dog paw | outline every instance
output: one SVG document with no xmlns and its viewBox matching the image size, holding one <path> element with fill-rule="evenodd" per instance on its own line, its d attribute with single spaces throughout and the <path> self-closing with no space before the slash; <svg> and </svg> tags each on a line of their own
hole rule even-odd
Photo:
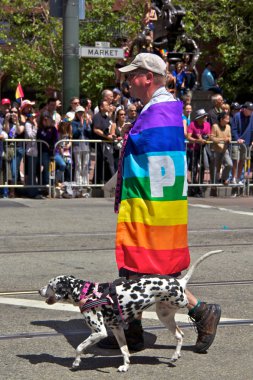
<svg viewBox="0 0 253 380">
<path fill-rule="evenodd" d="M 80 364 L 80 360 L 75 360 L 72 365 L 72 370 L 77 370 L 79 368 Z"/>
<path fill-rule="evenodd" d="M 128 365 L 123 365 L 119 367 L 118 368 L 118 372 L 127 372 L 127 371 L 129 367 Z"/>
</svg>

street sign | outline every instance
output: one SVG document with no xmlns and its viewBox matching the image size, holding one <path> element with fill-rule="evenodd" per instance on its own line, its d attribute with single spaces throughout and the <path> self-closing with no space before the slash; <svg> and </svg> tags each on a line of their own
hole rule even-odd
<svg viewBox="0 0 253 380">
<path fill-rule="evenodd" d="M 95 43 L 95 47 L 98 48 L 110 48 L 110 42 L 100 41 L 96 41 Z"/>
<path fill-rule="evenodd" d="M 124 50 L 120 48 L 104 48 L 106 47 L 101 48 L 95 47 L 84 46 L 80 47 L 79 52 L 80 57 L 99 58 L 106 58 L 117 59 L 124 58 Z"/>
</svg>

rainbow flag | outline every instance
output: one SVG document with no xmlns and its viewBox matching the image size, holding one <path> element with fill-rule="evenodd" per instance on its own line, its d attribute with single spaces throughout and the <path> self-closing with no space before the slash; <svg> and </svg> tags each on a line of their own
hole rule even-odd
<svg viewBox="0 0 253 380">
<path fill-rule="evenodd" d="M 118 268 L 124 267 L 135 272 L 154 274 L 171 274 L 179 272 L 187 268 L 190 261 L 187 234 L 187 224 L 188 218 L 186 160 L 183 126 L 182 121 L 182 103 L 176 102 L 164 102 L 153 104 L 146 110 L 142 112 L 130 132 L 124 156 L 121 201 L 117 224 L 116 243 L 116 257 Z"/>
<path fill-rule="evenodd" d="M 22 99 L 24 97 L 24 93 L 21 85 L 19 81 L 17 88 L 16 89 L 15 96 L 16 100 L 18 99 Z"/>
</svg>

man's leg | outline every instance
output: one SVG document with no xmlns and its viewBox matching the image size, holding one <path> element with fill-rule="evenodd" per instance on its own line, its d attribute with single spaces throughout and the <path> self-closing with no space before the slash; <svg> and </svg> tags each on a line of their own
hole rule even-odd
<svg viewBox="0 0 253 380">
<path fill-rule="evenodd" d="M 190 291 L 186 289 L 186 294 L 189 303 L 187 307 L 188 307 L 189 312 L 188 314 L 191 319 L 196 327 L 198 335 L 195 347 L 195 352 L 202 353 L 206 351 L 210 347 L 214 340 L 216 334 L 217 326 L 219 322 L 221 314 L 221 309 L 219 305 L 215 304 L 207 304 L 196 299 L 196 298 Z"/>
</svg>

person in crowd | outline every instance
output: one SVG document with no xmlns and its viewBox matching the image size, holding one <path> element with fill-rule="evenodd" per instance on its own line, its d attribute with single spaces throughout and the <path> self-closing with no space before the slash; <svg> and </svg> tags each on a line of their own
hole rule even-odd
<svg viewBox="0 0 253 380">
<path fill-rule="evenodd" d="M 232 102 L 230 106 L 230 126 L 232 126 L 232 122 L 233 118 L 236 113 L 240 112 L 242 105 L 237 102 Z"/>
<path fill-rule="evenodd" d="M 116 109 L 122 105 L 122 100 L 121 98 L 122 94 L 119 88 L 114 88 L 113 91 L 113 99 L 112 103 L 115 107 L 115 109 Z"/>
<path fill-rule="evenodd" d="M 27 115 L 33 113 L 34 113 L 34 108 L 35 102 L 27 99 L 25 100 L 23 100 L 21 105 L 20 108 L 20 123 L 24 125 L 27 119 Z"/>
<path fill-rule="evenodd" d="M 188 127 L 187 139 L 191 143 L 187 145 L 189 145 L 189 149 L 192 149 L 192 183 L 203 183 L 204 178 L 204 174 L 205 168 L 209 167 L 209 164 L 206 152 L 205 151 L 205 147 L 210 136 L 211 131 L 211 127 L 209 122 L 207 122 L 207 113 L 204 109 L 200 109 L 196 111 L 194 119 Z M 203 191 L 201 187 L 195 187 L 191 189 L 191 195 L 197 197 L 203 197 Z"/>
<path fill-rule="evenodd" d="M 43 112 L 47 111 L 53 120 L 54 120 L 55 126 L 58 130 L 58 126 L 61 120 L 61 116 L 57 111 L 57 99 L 55 98 L 49 98 L 47 101 L 46 107 L 41 111 Z"/>
<path fill-rule="evenodd" d="M 177 62 L 175 69 L 175 70 L 172 71 L 172 75 L 175 77 L 176 81 L 176 95 L 179 99 L 180 98 L 184 95 L 185 91 L 186 78 L 186 74 L 184 70 L 183 63 L 181 62 Z"/>
<path fill-rule="evenodd" d="M 116 112 L 115 119 L 115 123 L 113 123 L 111 129 L 111 133 L 114 139 L 114 160 L 115 172 L 117 171 L 119 158 L 121 147 L 122 149 L 123 137 L 123 128 L 125 124 L 126 120 L 126 113 L 123 107 Z"/>
<path fill-rule="evenodd" d="M 221 175 L 221 182 L 225 185 L 229 185 L 229 175 L 233 165 L 229 150 L 229 145 L 231 142 L 231 128 L 229 124 L 229 114 L 223 110 L 218 116 L 218 124 L 213 124 L 211 129 L 210 140 L 213 141 L 212 147 L 214 163 L 212 167 L 213 169 L 211 173 L 211 183 L 220 183 L 220 176 L 221 166 L 223 167 Z"/>
<path fill-rule="evenodd" d="M 128 123 L 132 123 L 130 124 L 134 123 L 137 117 L 137 108 L 135 104 L 130 104 L 127 108 L 126 121 Z"/>
<path fill-rule="evenodd" d="M 224 112 L 226 112 L 229 116 L 230 114 L 230 105 L 227 103 L 223 103 L 221 107 L 223 113 Z"/>
<path fill-rule="evenodd" d="M 167 69 L 166 74 L 166 84 L 165 86 L 168 91 L 169 92 L 173 95 L 176 95 L 176 78 L 169 69 Z"/>
<path fill-rule="evenodd" d="M 92 123 L 92 119 L 94 114 L 92 110 L 92 103 L 91 99 L 87 98 L 83 100 L 82 106 L 84 107 L 85 111 L 86 119 L 86 123 L 90 123 L 90 124 Z"/>
<path fill-rule="evenodd" d="M 211 99 L 212 103 L 212 107 L 208 112 L 208 120 L 211 125 L 219 123 L 218 122 L 218 114 L 222 112 L 223 111 L 222 106 L 225 103 L 221 94 L 214 94 Z"/>
<path fill-rule="evenodd" d="M 97 153 L 96 172 L 96 176 L 94 176 L 95 183 L 99 184 L 107 182 L 115 173 L 113 153 L 113 144 L 108 142 L 113 142 L 113 137 L 111 133 L 111 121 L 108 115 L 110 106 L 108 102 L 102 99 L 99 105 L 99 112 L 94 115 L 93 120 L 93 131 L 95 138 L 100 139 L 104 141 L 104 143 L 97 143 Z"/>
<path fill-rule="evenodd" d="M 189 253 L 187 239 L 187 217 L 182 217 L 184 205 L 187 207 L 186 193 L 184 198 L 183 180 L 180 185 L 174 185 L 174 179 L 168 184 L 167 170 L 171 174 L 171 166 L 166 158 L 170 149 L 176 156 L 177 167 L 185 167 L 184 151 L 185 147 L 181 111 L 181 106 L 165 88 L 166 65 L 160 57 L 154 54 L 142 53 L 137 55 L 131 64 L 119 70 L 123 72 L 129 72 L 129 79 L 133 96 L 140 99 L 144 106 L 135 124 L 124 137 L 124 143 L 122 151 L 122 165 L 119 166 L 117 186 L 115 200 L 115 211 L 119 213 L 116 237 L 116 260 L 121 275 L 130 279 L 140 277 L 144 274 L 163 274 L 176 276 L 189 265 Z M 208 305 L 199 301 L 187 290 L 187 295 L 189 302 L 188 308 L 191 318 L 195 321 L 198 332 L 198 338 L 195 348 L 196 352 L 202 352 L 211 346 L 214 339 L 221 312 L 219 305 Z M 144 348 L 143 333 L 140 318 L 130 323 L 128 328 L 125 332 L 128 345 L 131 349 L 139 350 Z M 180 237 L 184 239 L 184 244 L 180 246 L 180 252 L 175 248 L 177 239 L 171 229 L 171 219 L 168 214 L 173 215 L 173 227 L 180 219 L 180 225 L 186 225 Z M 155 227 L 160 226 L 158 222 L 162 208 L 163 237 L 152 239 Z M 146 168 L 142 174 L 138 165 L 131 165 L 128 157 L 132 157 L 138 162 L 141 158 L 142 168 Z M 109 337 L 99 343 L 104 347 L 112 347 L 113 341 Z M 159 154 L 151 159 L 149 155 L 150 151 L 164 154 L 163 159 Z M 173 190 L 173 200 L 165 189 L 170 186 Z M 177 216 L 173 213 L 173 201 L 177 202 Z M 158 167 L 164 170 L 165 183 L 160 175 Z M 173 127 L 168 127 L 168 119 L 172 120 Z M 175 130 L 174 116 L 179 123 Z M 166 304 L 164 303 L 156 307 L 166 308 Z M 169 115 L 165 124 L 161 121 L 166 119 L 165 114 Z M 157 228 L 157 234 L 161 233 L 161 227 Z M 185 177 L 184 169 L 180 175 Z M 159 205 L 158 198 L 163 205 Z M 138 208 L 138 217 L 135 213 Z M 156 184 L 160 183 L 161 187 Z"/>
<path fill-rule="evenodd" d="M 219 95 L 222 91 L 220 87 L 218 85 L 216 79 L 214 75 L 213 68 L 213 64 L 210 62 L 208 62 L 205 66 L 205 68 L 202 74 L 201 79 L 202 90 L 205 91 L 211 91 L 215 93 L 219 93 Z"/>
<path fill-rule="evenodd" d="M 37 186 L 37 179 L 36 175 L 37 171 L 38 155 L 37 141 L 32 141 L 30 142 L 26 142 L 25 161 L 25 169 L 27 185 L 32 186 Z M 26 121 L 24 127 L 25 139 L 29 139 L 36 140 L 38 128 L 37 124 L 36 115 L 34 112 L 26 115 Z M 42 194 L 39 194 L 38 188 L 34 187 L 30 187 L 27 191 L 28 196 L 32 198 L 42 198 Z"/>
<path fill-rule="evenodd" d="M 80 186 L 80 190 L 81 194 L 84 194 L 82 186 L 88 188 L 89 184 L 89 169 L 90 153 L 90 149 L 89 142 L 81 141 L 79 143 L 75 142 L 73 144 L 73 151 L 75 163 L 74 179 L 78 186 Z M 74 140 L 88 140 L 91 136 L 91 124 L 86 122 L 85 110 L 82 106 L 76 107 L 75 116 L 71 123 L 72 129 L 72 136 Z"/>
<path fill-rule="evenodd" d="M 67 117 L 71 120 L 73 120 L 75 116 L 75 111 L 78 106 L 80 106 L 80 101 L 79 97 L 75 97 L 77 96 L 70 98 L 70 106 L 68 112 L 66 113 L 66 117 Z"/>
<path fill-rule="evenodd" d="M 0 107 L 0 182 L 1 186 L 5 181 L 4 180 L 4 175 L 5 165 L 3 165 L 3 160 L 4 150 L 5 146 L 4 141 L 8 136 L 6 132 L 4 130 L 4 126 L 6 118 L 6 114 L 8 119 L 10 112 L 11 102 L 9 98 L 4 98 L 1 100 Z M 8 197 L 8 190 L 7 188 L 1 189 L 0 187 L 0 193 L 4 195 L 4 197 Z"/>
<path fill-rule="evenodd" d="M 144 9 L 145 14 L 143 23 L 145 28 L 150 32 L 151 42 L 153 41 L 153 35 L 155 27 L 155 25 L 154 25 L 157 20 L 157 15 L 156 11 L 149 2 L 146 2 L 145 5 L 145 11 Z"/>
<path fill-rule="evenodd" d="M 232 183 L 234 184 L 243 185 L 243 181 L 240 180 L 242 174 L 246 157 L 246 148 L 252 144 L 253 139 L 253 103 L 248 101 L 242 105 L 241 111 L 236 113 L 233 118 L 232 123 L 232 141 L 237 141 L 237 145 L 233 144 L 232 149 L 232 158 L 233 162 L 232 175 Z"/>
<path fill-rule="evenodd" d="M 192 106 L 189 104 L 185 104 L 183 107 L 183 113 L 182 117 L 183 121 L 184 131 L 185 138 L 187 138 L 188 131 L 188 127 L 190 124 L 191 120 Z"/>
<path fill-rule="evenodd" d="M 38 142 L 39 157 L 40 163 L 43 169 L 42 172 L 42 185 L 49 185 L 49 177 L 50 161 L 54 159 L 54 147 L 58 139 L 58 135 L 53 118 L 47 111 L 46 111 L 40 115 L 38 126 L 37 139 L 43 142 Z M 44 192 L 47 194 L 47 191 Z"/>
<path fill-rule="evenodd" d="M 72 153 L 71 148 L 72 144 L 70 140 L 73 138 L 72 133 L 72 128 L 71 121 L 66 117 L 59 123 L 58 130 L 58 138 L 59 144 L 57 150 L 55 154 L 56 172 L 56 181 L 61 183 L 65 181 L 70 183 L 72 175 L 71 171 L 72 159 Z"/>
<path fill-rule="evenodd" d="M 20 165 L 24 155 L 24 143 L 20 142 L 14 142 L 8 144 L 8 159 L 10 164 L 11 172 L 11 178 L 8 178 L 10 184 L 16 184 L 21 181 L 20 172 Z M 4 128 L 5 131 L 8 135 L 8 139 L 19 139 L 24 138 L 24 125 L 20 125 L 19 112 L 18 108 L 12 106 L 10 112 L 5 119 Z M 10 197 L 14 197 L 15 193 L 14 188 L 10 188 Z"/>
<path fill-rule="evenodd" d="M 102 91 L 101 97 L 102 101 L 103 101 L 107 102 L 109 106 L 112 104 L 113 100 L 113 92 L 111 90 L 107 89 L 106 89 Z M 100 111 L 99 106 L 99 104 L 94 110 L 94 114 L 98 113 Z"/>
</svg>

